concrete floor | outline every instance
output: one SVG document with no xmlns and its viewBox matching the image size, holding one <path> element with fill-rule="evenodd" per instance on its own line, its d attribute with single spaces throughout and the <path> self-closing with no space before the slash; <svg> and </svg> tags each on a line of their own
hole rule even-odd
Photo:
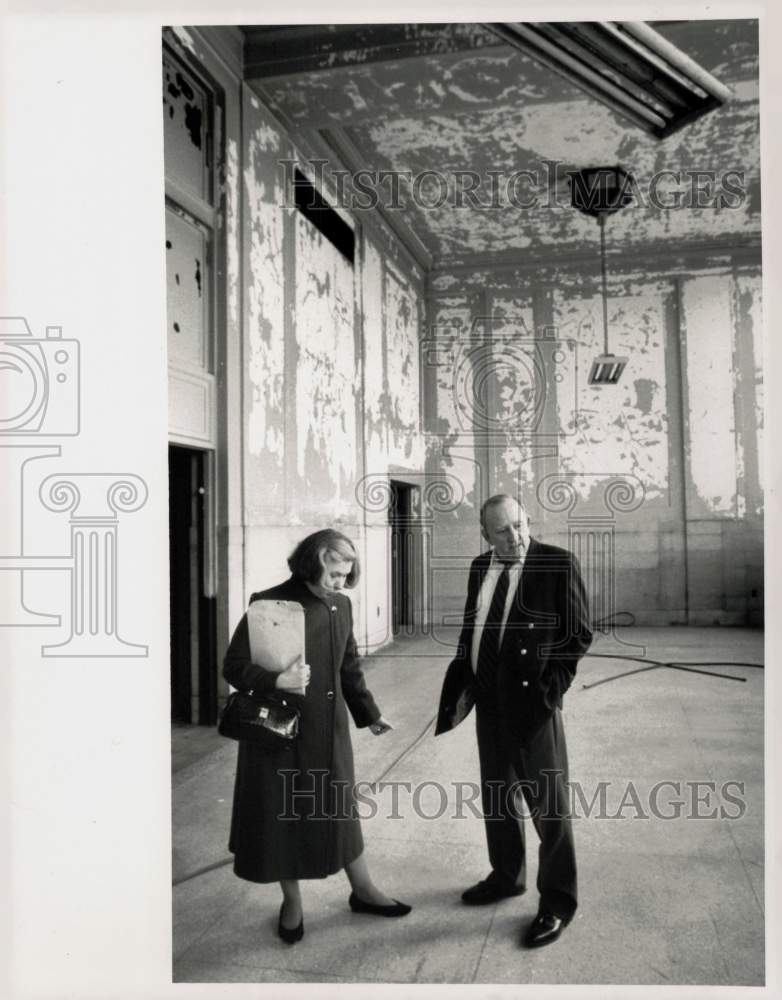
<svg viewBox="0 0 782 1000">
<path fill-rule="evenodd" d="M 430 638 L 408 639 L 365 661 L 369 687 L 396 730 L 382 737 L 353 730 L 357 780 L 440 782 L 449 793 L 448 811 L 439 820 L 414 815 L 410 795 L 400 788 L 400 818 L 393 818 L 389 789 L 376 796 L 377 816 L 363 822 L 367 853 L 377 883 L 415 907 L 411 916 L 396 922 L 352 914 L 347 906 L 348 886 L 344 875 L 304 883 L 305 937 L 294 948 L 276 938 L 279 888 L 241 882 L 226 863 L 236 745 L 203 730 L 196 736 L 178 727 L 173 730 L 174 926 L 174 982 L 305 982 L 673 984 L 758 985 L 764 984 L 763 771 L 763 671 L 749 667 L 709 666 L 742 681 L 665 668 L 643 671 L 591 687 L 584 686 L 637 668 L 638 664 L 589 656 L 583 662 L 564 704 L 571 782 L 579 782 L 587 803 L 606 781 L 606 810 L 578 808 L 574 824 L 579 871 L 580 909 L 557 943 L 532 952 L 518 947 L 520 933 L 536 912 L 537 839 L 528 822 L 528 893 L 489 907 L 467 909 L 460 901 L 460 891 L 488 873 L 482 820 L 463 809 L 463 818 L 452 818 L 456 781 L 476 782 L 478 769 L 473 717 L 451 733 L 434 739 L 432 721 L 448 654 Z M 634 629 L 596 639 L 591 653 L 650 657 L 656 660 L 762 663 L 763 633 L 744 629 Z M 639 808 L 649 814 L 649 789 L 662 780 L 678 781 L 688 805 L 678 819 L 638 818 Z M 717 794 L 701 785 L 701 815 L 723 807 L 738 818 L 693 818 L 689 800 L 696 781 L 716 782 Z M 421 797 L 419 813 L 434 815 L 442 803 L 431 785 Z M 672 813 L 673 789 L 661 789 L 659 809 Z M 743 793 L 719 790 L 728 781 L 743 782 Z M 744 808 L 729 802 L 728 795 L 741 796 Z M 631 779 L 639 798 L 626 791 Z"/>
</svg>

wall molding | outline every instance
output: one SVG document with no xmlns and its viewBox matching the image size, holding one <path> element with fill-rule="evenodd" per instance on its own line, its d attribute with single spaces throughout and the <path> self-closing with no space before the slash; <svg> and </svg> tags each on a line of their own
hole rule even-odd
<svg viewBox="0 0 782 1000">
<path fill-rule="evenodd" d="M 599 253 L 597 249 L 566 250 L 544 247 L 542 248 L 512 250 L 497 254 L 476 254 L 436 258 L 427 276 L 428 283 L 433 291 L 440 291 L 434 286 L 438 279 L 456 277 L 465 273 L 507 271 L 532 272 L 548 267 L 575 269 L 587 263 L 598 280 L 599 276 Z M 744 239 L 729 238 L 718 240 L 691 242 L 673 250 L 669 241 L 656 241 L 651 244 L 621 248 L 607 253 L 609 275 L 632 270 L 641 263 L 651 261 L 663 265 L 659 270 L 670 271 L 691 267 L 694 258 L 723 257 L 726 270 L 738 259 L 760 264 L 762 255 L 760 234 Z"/>
<path fill-rule="evenodd" d="M 245 39 L 244 34 L 239 27 L 231 25 L 221 26 L 199 26 L 190 29 L 193 35 L 217 57 L 227 71 L 234 77 L 236 82 L 241 82 L 244 76 L 244 57 Z"/>
</svg>

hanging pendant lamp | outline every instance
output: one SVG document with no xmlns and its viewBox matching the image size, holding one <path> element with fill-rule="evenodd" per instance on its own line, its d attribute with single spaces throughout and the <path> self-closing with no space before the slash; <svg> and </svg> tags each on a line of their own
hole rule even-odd
<svg viewBox="0 0 782 1000">
<path fill-rule="evenodd" d="M 632 201 L 633 177 L 620 167 L 594 167 L 569 172 L 569 176 L 572 206 L 586 215 L 596 218 L 600 231 L 600 256 L 601 262 L 604 350 L 592 363 L 588 381 L 593 386 L 617 385 L 629 358 L 614 355 L 609 351 L 608 338 L 608 307 L 605 241 L 605 221 L 607 216 L 620 210 Z"/>
</svg>

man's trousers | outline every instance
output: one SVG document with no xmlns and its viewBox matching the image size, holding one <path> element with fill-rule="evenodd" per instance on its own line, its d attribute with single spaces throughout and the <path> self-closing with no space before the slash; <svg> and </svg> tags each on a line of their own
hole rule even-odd
<svg viewBox="0 0 782 1000">
<path fill-rule="evenodd" d="M 541 907 L 565 920 L 571 919 L 577 905 L 577 884 L 574 842 L 570 816 L 570 801 L 567 754 L 561 713 L 558 708 L 525 749 L 507 731 L 494 704 L 481 700 L 476 706 L 476 724 L 481 776 L 482 800 L 492 879 L 509 888 L 526 888 L 526 853 L 522 802 L 525 801 L 540 841 L 537 884 Z"/>
</svg>

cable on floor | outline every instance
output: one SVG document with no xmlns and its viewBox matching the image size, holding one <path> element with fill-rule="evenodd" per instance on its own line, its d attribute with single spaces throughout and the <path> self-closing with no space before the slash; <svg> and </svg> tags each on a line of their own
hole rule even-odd
<svg viewBox="0 0 782 1000">
<path fill-rule="evenodd" d="M 407 756 L 422 742 L 438 717 L 435 713 L 416 738 L 405 748 L 395 758 L 370 785 L 377 785 Z M 233 862 L 233 854 L 220 860 L 201 867 L 174 880 L 171 886 L 176 887 L 199 876 L 226 866 Z"/>
<path fill-rule="evenodd" d="M 730 674 L 726 674 L 711 670 L 698 669 L 702 667 L 731 666 L 764 669 L 764 664 L 752 663 L 737 661 L 661 661 L 643 657 L 618 654 L 603 654 L 586 652 L 585 657 L 621 660 L 645 664 L 645 666 L 626 671 L 586 684 L 580 685 L 582 690 L 590 689 L 603 684 L 629 676 L 654 669 L 667 668 L 675 669 L 723 679 L 746 682 L 746 678 Z"/>
<path fill-rule="evenodd" d="M 634 626 L 636 622 L 636 618 L 631 612 L 625 611 L 619 611 L 604 617 L 592 623 L 595 629 L 602 632 L 608 632 L 611 626 L 628 627 Z M 624 619 L 624 621 L 619 621 L 619 619 Z"/>
<path fill-rule="evenodd" d="M 598 680 L 590 684 L 581 684 L 583 690 L 590 689 L 615 680 L 635 674 L 664 667 L 702 674 L 723 679 L 745 682 L 747 678 L 697 668 L 701 667 L 732 666 L 765 669 L 763 664 L 734 661 L 663 661 L 642 657 L 617 654 L 586 653 L 584 657 L 612 659 L 641 663 L 643 666 Z M 423 741 L 438 717 L 435 713 L 415 739 L 405 748 L 396 757 L 371 784 L 377 785 L 406 757 Z M 202 867 L 173 881 L 172 885 L 175 887 L 201 875 L 231 864 L 233 860 L 233 854 L 225 858 Z M 626 626 L 634 625 L 635 617 L 629 612 L 617 612 L 594 623 L 595 628 L 602 631 L 608 631 L 611 625 L 617 624 L 616 619 L 623 617 L 630 619 Z"/>
</svg>

